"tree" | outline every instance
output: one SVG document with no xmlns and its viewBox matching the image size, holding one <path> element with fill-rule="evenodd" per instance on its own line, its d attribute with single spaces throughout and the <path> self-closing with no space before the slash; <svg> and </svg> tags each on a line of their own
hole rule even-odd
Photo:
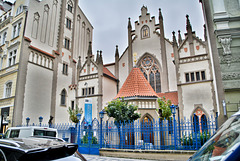
<svg viewBox="0 0 240 161">
<path fill-rule="evenodd" d="M 135 112 L 138 109 L 136 105 L 131 105 L 133 104 L 128 105 L 128 102 L 124 101 L 123 97 L 122 100 L 119 99 L 109 102 L 107 107 L 105 107 L 105 110 L 108 116 L 114 118 L 114 123 L 117 125 L 128 123 L 131 123 L 139 118 L 140 118 L 141 115 L 140 114 Z"/>
<path fill-rule="evenodd" d="M 158 98 L 157 101 L 159 105 L 159 109 L 156 109 L 158 113 L 160 110 L 160 118 L 163 119 L 169 120 L 170 116 L 172 115 L 170 105 L 171 107 L 171 100 L 166 100 L 166 98 L 165 97 L 161 98 Z"/>
<path fill-rule="evenodd" d="M 70 120 L 75 123 L 77 124 L 79 121 L 77 118 L 77 114 L 79 113 L 82 114 L 83 113 L 82 108 L 78 108 L 77 104 L 75 109 L 71 109 L 70 106 L 68 110 Z"/>
<path fill-rule="evenodd" d="M 136 110 L 137 112 L 137 106 L 133 105 L 132 104 L 128 105 L 128 102 L 124 101 L 123 97 L 122 100 L 119 99 L 109 102 L 107 107 L 105 107 L 105 110 L 108 116 L 114 118 L 114 122 L 117 127 L 119 135 L 120 141 L 120 147 L 121 149 L 124 142 L 124 139 L 125 133 L 122 134 L 120 128 L 122 124 L 124 126 L 125 124 L 132 123 L 136 120 L 142 116 L 140 114 L 135 112 Z"/>
</svg>

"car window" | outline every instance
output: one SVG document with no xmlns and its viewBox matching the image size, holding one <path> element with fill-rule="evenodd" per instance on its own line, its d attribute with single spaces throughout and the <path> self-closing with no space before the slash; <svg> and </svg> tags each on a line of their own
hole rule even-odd
<svg viewBox="0 0 240 161">
<path fill-rule="evenodd" d="M 196 161 L 207 160 L 220 160 L 223 156 L 227 155 L 230 149 L 235 145 L 240 142 L 239 136 L 240 134 L 240 116 L 234 116 L 226 121 L 223 125 L 211 139 L 193 156 L 192 160 L 198 160 Z"/>
<path fill-rule="evenodd" d="M 34 136 L 47 136 L 56 137 L 56 132 L 54 131 L 38 130 L 35 129 L 34 132 Z"/>
<path fill-rule="evenodd" d="M 19 136 L 19 134 L 20 130 L 11 130 L 9 138 L 14 138 Z"/>
<path fill-rule="evenodd" d="M 7 130 L 4 135 L 4 137 L 8 137 L 10 130 Z"/>
</svg>

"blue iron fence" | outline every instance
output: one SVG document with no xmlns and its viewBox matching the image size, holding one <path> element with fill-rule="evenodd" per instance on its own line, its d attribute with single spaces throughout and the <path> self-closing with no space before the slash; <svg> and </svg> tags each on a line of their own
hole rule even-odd
<svg viewBox="0 0 240 161">
<path fill-rule="evenodd" d="M 94 119 L 91 124 L 84 120 L 79 124 L 59 124 L 51 125 L 52 128 L 56 128 L 58 131 L 58 137 L 62 138 L 67 141 L 74 143 L 78 143 L 79 147 L 79 151 L 82 153 L 95 154 L 99 154 L 98 148 L 132 149 L 153 150 L 174 150 L 198 150 L 213 134 L 217 129 L 217 118 L 212 117 L 207 119 L 206 117 L 202 117 L 199 120 L 198 116 L 194 115 L 195 116 L 191 119 L 176 120 L 175 117 L 171 118 L 168 120 L 149 120 L 145 119 L 142 121 L 128 122 L 124 122 L 118 125 L 114 124 L 114 122 L 105 121 L 105 122 Z M 48 127 L 50 125 L 40 125 L 44 127 Z M 39 126 L 38 124 L 33 126 Z"/>
</svg>

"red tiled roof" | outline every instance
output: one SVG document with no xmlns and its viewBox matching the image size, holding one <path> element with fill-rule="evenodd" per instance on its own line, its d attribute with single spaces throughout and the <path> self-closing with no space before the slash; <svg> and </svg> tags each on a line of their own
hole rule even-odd
<svg viewBox="0 0 240 161">
<path fill-rule="evenodd" d="M 24 35 L 24 39 L 27 41 L 31 42 L 31 39 L 25 36 Z"/>
<path fill-rule="evenodd" d="M 172 104 L 177 105 L 178 105 L 178 92 L 170 92 L 166 93 L 157 93 L 158 97 L 165 97 L 167 101 L 168 99 L 171 100 Z"/>
<path fill-rule="evenodd" d="M 116 80 L 118 79 L 105 67 L 103 67 L 103 73 L 112 78 Z"/>
<path fill-rule="evenodd" d="M 143 97 L 158 97 L 158 96 L 144 76 L 142 72 L 141 72 L 139 68 L 133 68 L 126 80 L 121 88 L 119 92 L 115 98 L 128 97 L 134 97 L 138 96 Z"/>
</svg>

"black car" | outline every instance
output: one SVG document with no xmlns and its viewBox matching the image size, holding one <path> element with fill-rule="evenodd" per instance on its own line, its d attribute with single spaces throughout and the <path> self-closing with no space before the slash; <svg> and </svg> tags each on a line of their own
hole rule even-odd
<svg viewBox="0 0 240 161">
<path fill-rule="evenodd" d="M 72 155 L 77 151 L 78 145 L 76 144 L 68 143 L 58 139 L 49 138 L 33 137 L 29 137 L 27 138 L 16 138 L 4 139 L 0 139 L 0 161 L 47 161 L 51 160 L 62 161 L 79 161 L 80 159 Z"/>
</svg>

